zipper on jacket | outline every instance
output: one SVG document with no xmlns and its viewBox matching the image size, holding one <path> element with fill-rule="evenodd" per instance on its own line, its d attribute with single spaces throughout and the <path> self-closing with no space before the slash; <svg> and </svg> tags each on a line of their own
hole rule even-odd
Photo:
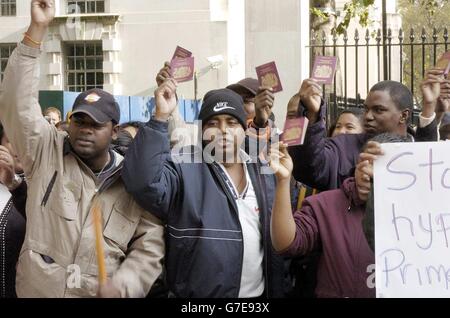
<svg viewBox="0 0 450 318">
<path fill-rule="evenodd" d="M 3 212 L 0 217 L 0 240 L 1 244 L 0 249 L 0 266 L 1 270 L 0 275 L 0 298 L 6 298 L 6 228 L 8 224 L 8 217 L 11 211 L 12 205 L 12 197 L 4 208 Z"/>
<path fill-rule="evenodd" d="M 58 172 L 57 170 L 56 170 L 53 175 L 51 180 L 47 188 L 42 201 L 41 204 L 42 207 L 45 207 L 48 201 L 50 195 L 53 189 L 56 179 Z"/>
<path fill-rule="evenodd" d="M 234 198 L 230 193 L 230 191 L 228 187 L 225 183 L 221 176 L 221 174 L 217 171 L 218 167 L 213 164 L 211 164 L 212 170 L 213 170 L 227 197 L 231 202 L 237 218 L 237 222 L 239 226 L 241 239 L 242 241 L 241 255 L 240 270 L 239 282 L 238 287 L 238 292 L 236 296 L 235 294 L 235 298 L 238 298 L 240 290 L 243 267 L 244 241 L 244 240 L 242 227 L 239 218 L 239 212 Z"/>
</svg>

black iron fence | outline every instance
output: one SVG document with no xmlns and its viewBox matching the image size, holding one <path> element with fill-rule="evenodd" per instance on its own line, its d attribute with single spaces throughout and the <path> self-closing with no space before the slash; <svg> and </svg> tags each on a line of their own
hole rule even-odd
<svg viewBox="0 0 450 318">
<path fill-rule="evenodd" d="M 395 80 L 403 83 L 408 86 L 413 93 L 415 98 L 414 113 L 416 118 L 420 111 L 421 103 L 420 84 L 427 70 L 435 65 L 440 56 L 448 50 L 449 42 L 448 28 L 428 30 L 424 28 L 419 31 L 412 29 L 405 33 L 402 29 L 396 30 L 389 29 L 384 39 L 381 30 L 372 32 L 367 30 L 362 34 L 356 29 L 351 37 L 347 32 L 339 36 L 333 30 L 329 35 L 324 32 L 318 34 L 312 32 L 310 49 L 311 59 L 311 70 L 314 62 L 314 57 L 320 55 L 337 56 L 339 61 L 334 83 L 331 87 L 324 87 L 324 94 L 329 103 L 329 120 L 335 120 L 339 111 L 351 107 L 362 107 L 365 98 L 372 85 L 383 80 Z M 386 47 L 385 54 L 383 48 Z"/>
</svg>

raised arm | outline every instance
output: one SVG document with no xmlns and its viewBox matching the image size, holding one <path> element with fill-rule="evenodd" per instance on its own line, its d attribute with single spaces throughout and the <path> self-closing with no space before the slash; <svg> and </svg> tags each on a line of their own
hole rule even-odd
<svg viewBox="0 0 450 318">
<path fill-rule="evenodd" d="M 39 69 L 38 58 L 40 54 L 40 43 L 44 39 L 48 26 L 55 14 L 54 0 L 32 0 L 31 5 L 31 14 L 32 20 L 24 39 L 14 51 L 10 58 L 0 90 L 0 119 L 8 136 L 24 166 L 24 170 L 27 175 L 33 174 L 35 158 L 40 156 L 44 142 L 51 142 L 51 128 L 42 115 L 38 100 Z"/>
<path fill-rule="evenodd" d="M 273 248 L 279 253 L 294 256 L 306 254 L 318 246 L 319 238 L 319 232 L 317 223 L 312 210 L 308 204 L 304 204 L 301 211 L 293 213 L 291 208 L 290 189 L 290 181 L 293 164 L 286 147 L 282 145 L 277 150 L 278 144 L 271 148 L 270 165 L 275 172 L 277 183 L 274 205 L 272 210 L 271 225 L 271 235 Z"/>
<path fill-rule="evenodd" d="M 144 128 L 140 129 L 133 143 L 128 150 L 125 160 L 122 175 L 127 190 L 144 209 L 150 211 L 161 219 L 166 220 L 168 213 L 176 203 L 177 194 L 180 188 L 180 179 L 175 165 L 172 161 L 170 155 L 170 145 L 168 133 L 168 120 L 173 110 L 177 105 L 175 94 L 176 92 L 176 82 L 172 79 L 168 79 L 155 91 L 156 105 L 156 111 L 155 115 L 147 124 Z"/>
</svg>

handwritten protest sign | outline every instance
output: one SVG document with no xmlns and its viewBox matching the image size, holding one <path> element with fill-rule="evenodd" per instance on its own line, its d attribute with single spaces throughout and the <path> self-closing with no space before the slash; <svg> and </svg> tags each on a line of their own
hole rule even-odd
<svg viewBox="0 0 450 318">
<path fill-rule="evenodd" d="M 382 145 L 386 155 L 376 161 L 374 166 L 375 224 L 376 288 L 378 297 L 446 297 L 450 297 L 450 143 L 443 142 L 439 143 L 403 143 Z"/>
</svg>

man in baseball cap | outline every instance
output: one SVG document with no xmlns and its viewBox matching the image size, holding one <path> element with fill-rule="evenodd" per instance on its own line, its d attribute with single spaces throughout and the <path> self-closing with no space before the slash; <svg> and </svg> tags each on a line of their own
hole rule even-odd
<svg viewBox="0 0 450 318">
<path fill-rule="evenodd" d="M 89 115 L 94 121 L 101 124 L 106 123 L 110 121 L 117 125 L 120 120 L 120 109 L 117 103 L 112 95 L 106 92 L 101 89 L 95 88 L 82 93 L 77 97 L 74 103 L 71 115 L 71 117 L 76 114 L 81 113 Z"/>
<path fill-rule="evenodd" d="M 253 120 L 255 117 L 255 98 L 258 92 L 260 86 L 258 80 L 253 78 L 246 78 L 236 83 L 228 86 L 227 88 L 233 91 L 242 97 L 244 104 L 244 109 L 247 115 L 247 120 Z"/>
<path fill-rule="evenodd" d="M 275 117 L 272 112 L 272 108 L 274 104 L 274 96 L 270 88 L 261 86 L 258 80 L 253 78 L 246 78 L 234 84 L 230 85 L 226 87 L 241 96 L 244 102 L 244 109 L 247 115 L 247 127 L 264 128 L 268 126 L 274 126 Z"/>
<path fill-rule="evenodd" d="M 114 154 L 111 156 L 110 145 L 112 140 L 118 131 L 118 124 L 120 121 L 120 108 L 112 95 L 100 89 L 95 88 L 79 94 L 74 103 L 71 115 L 71 119 L 68 132 L 71 146 L 77 155 L 91 167 L 92 171 L 101 179 L 106 176 L 109 168 L 113 169 Z"/>
</svg>

